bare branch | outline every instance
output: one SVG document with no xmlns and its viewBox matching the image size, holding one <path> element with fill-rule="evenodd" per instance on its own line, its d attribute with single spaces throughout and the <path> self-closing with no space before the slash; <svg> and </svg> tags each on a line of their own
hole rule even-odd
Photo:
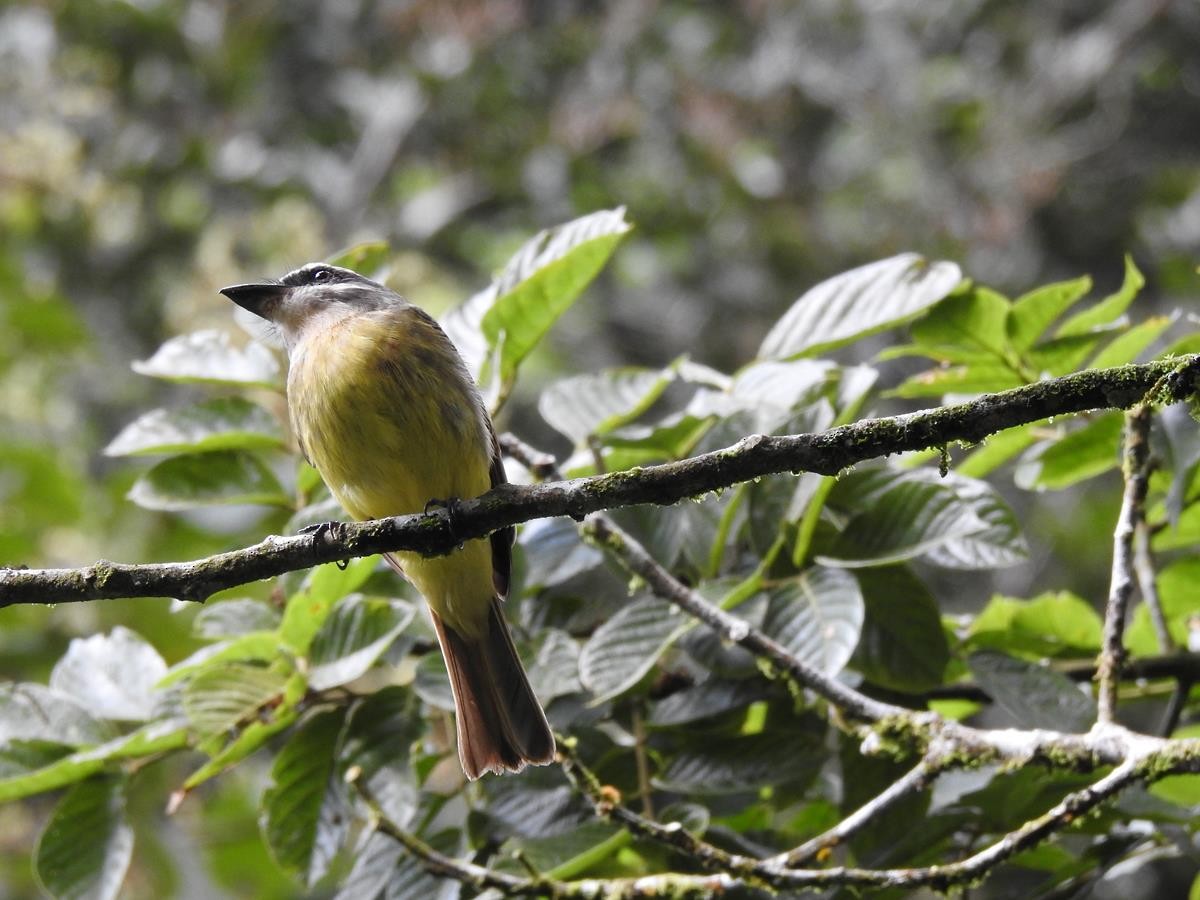
<svg viewBox="0 0 1200 900">
<path fill-rule="evenodd" d="M 947 766 L 932 755 L 922 760 L 912 769 L 871 800 L 831 828 L 784 854 L 771 858 L 770 862 L 789 867 L 797 867 L 817 858 L 824 852 L 844 843 L 895 803 L 907 797 L 925 790 Z"/>
<path fill-rule="evenodd" d="M 1125 652 L 1123 642 L 1126 615 L 1134 587 L 1133 546 L 1137 524 L 1143 517 L 1143 508 L 1148 486 L 1149 431 L 1151 418 L 1151 408 L 1143 403 L 1126 415 L 1126 435 L 1123 467 L 1125 483 L 1122 503 L 1114 533 L 1114 545 L 1110 589 L 1106 610 L 1102 646 L 1098 664 L 1099 695 L 1098 702 L 1098 717 L 1101 722 L 1113 722 L 1115 717 L 1118 679 Z"/>
<path fill-rule="evenodd" d="M 967 403 L 898 416 L 861 421 L 819 433 L 784 436 L 750 435 L 731 447 L 685 460 L 621 472 L 529 486 L 503 485 L 456 506 L 453 529 L 444 511 L 339 525 L 308 535 L 270 538 L 245 549 L 185 563 L 126 565 L 103 561 L 81 569 L 0 569 L 0 608 L 19 603 L 55 603 L 130 597 L 171 597 L 201 602 L 216 591 L 314 565 L 387 551 L 410 550 L 433 556 L 449 552 L 463 541 L 536 518 L 567 515 L 578 520 L 598 510 L 648 503 L 667 505 L 765 475 L 790 472 L 834 474 L 864 460 L 961 441 L 976 442 L 1005 429 L 1054 416 L 1095 409 L 1126 408 L 1140 402 L 1151 391 L 1154 403 L 1185 399 L 1200 387 L 1200 354 L 1177 359 L 1079 373 L 994 394 L 983 395 Z"/>
</svg>

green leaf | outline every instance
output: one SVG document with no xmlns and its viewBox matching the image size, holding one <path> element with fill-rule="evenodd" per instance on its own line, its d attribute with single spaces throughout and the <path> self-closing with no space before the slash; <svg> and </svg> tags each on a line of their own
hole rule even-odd
<svg viewBox="0 0 1200 900">
<path fill-rule="evenodd" d="M 42 887 L 58 900 L 115 900 L 119 895 L 132 855 L 134 834 L 125 817 L 124 778 L 104 777 L 82 782 L 69 791 L 56 808 L 39 840 L 34 859 L 35 872 Z"/>
<path fill-rule="evenodd" d="M 944 299 L 963 280 L 958 265 L 943 261 L 931 262 L 916 254 L 906 253 L 852 270 L 822 282 L 802 295 L 767 334 L 758 353 L 759 359 L 786 359 L 804 354 L 808 355 L 841 346 L 909 321 Z"/>
<path fill-rule="evenodd" d="M 982 688 L 991 696 L 997 705 L 1011 715 L 1020 727 L 1049 729 L 1071 732 L 1086 731 L 1095 722 L 1096 706 L 1092 698 L 1066 676 L 1051 669 L 1002 654 L 988 651 L 972 654 L 968 661 L 969 667 Z"/>
<path fill-rule="evenodd" d="M 302 588 L 288 600 L 280 628 L 280 638 L 284 646 L 301 656 L 307 653 L 311 642 L 337 601 L 360 588 L 378 565 L 378 557 L 366 557 L 350 560 L 343 568 L 334 563 L 319 566 L 311 570 Z"/>
<path fill-rule="evenodd" d="M 504 394 L 514 379 L 519 364 L 590 283 L 631 228 L 621 208 L 591 214 L 552 229 L 542 231 L 518 250 L 492 284 L 446 316 L 441 323 L 474 374 L 493 398 Z"/>
<path fill-rule="evenodd" d="M 1015 471 L 1016 485 L 1028 490 L 1041 489 L 1059 490 L 1119 467 L 1124 417 L 1121 412 L 1114 411 L 1101 414 L 1085 425 L 1072 431 L 1060 440 L 1044 444 L 1040 453 L 1022 462 Z"/>
<path fill-rule="evenodd" d="M 242 663 L 231 663 L 204 669 L 184 687 L 182 702 L 184 710 L 192 726 L 202 735 L 220 735 L 255 717 L 260 709 L 276 701 L 283 691 L 287 680 L 287 675 L 270 668 Z"/>
<path fill-rule="evenodd" d="M 657 788 L 685 795 L 716 795 L 742 792 L 768 786 L 778 788 L 790 782 L 810 780 L 816 776 L 825 756 L 820 728 L 809 733 L 768 730 L 754 735 L 694 742 L 673 758 L 662 773 L 652 780 Z"/>
<path fill-rule="evenodd" d="M 556 382 L 542 392 L 538 406 L 539 412 L 548 423 L 578 446 L 586 446 L 589 438 L 607 433 L 639 417 L 652 405 L 674 379 L 674 371 L 627 367 L 572 377 Z"/>
<path fill-rule="evenodd" d="M 107 456 L 121 456 L 215 451 L 220 450 L 278 448 L 284 446 L 284 435 L 277 418 L 260 406 L 240 397 L 222 397 L 179 409 L 157 409 L 143 415 L 125 427 L 103 450 Z"/>
<path fill-rule="evenodd" d="M 580 644 L 564 630 L 551 628 L 542 630 L 536 641 L 536 652 L 533 663 L 528 670 L 529 680 L 536 696 L 545 704 L 558 697 L 583 692 L 579 674 Z"/>
<path fill-rule="evenodd" d="M 364 674 L 410 622 L 414 614 L 414 608 L 406 603 L 352 594 L 341 599 L 313 638 L 309 654 L 309 683 L 314 690 L 322 690 L 348 683 Z"/>
<path fill-rule="evenodd" d="M 817 558 L 820 563 L 841 568 L 888 565 L 922 556 L 935 565 L 958 569 L 1000 568 L 1023 560 L 1027 552 L 1011 511 L 988 484 L 951 473 L 943 478 L 936 471 L 924 468 L 900 472 L 887 468 L 865 468 L 840 479 L 830 495 L 830 504 L 848 509 L 853 514 L 829 555 Z"/>
<path fill-rule="evenodd" d="M 390 685 L 355 703 L 350 711 L 339 764 L 342 772 L 356 775 L 356 783 L 364 785 L 370 798 L 391 821 L 401 827 L 407 827 L 415 814 L 419 800 L 416 779 L 410 765 L 410 749 L 420 738 L 426 726 L 419 705 L 408 688 Z"/>
<path fill-rule="evenodd" d="M 1023 350 L 1031 346 L 1055 320 L 1091 290 L 1092 282 L 1090 277 L 1084 276 L 1073 280 L 1055 283 L 1038 288 L 1014 300 L 1007 319 L 1007 331 L 1010 342 L 1018 349 Z"/>
<path fill-rule="evenodd" d="M 500 853 L 509 854 L 520 853 L 535 870 L 546 873 L 547 877 L 562 879 L 576 879 L 606 860 L 631 843 L 632 837 L 629 832 L 607 822 L 594 820 L 584 822 L 573 828 L 539 838 L 513 838 L 503 844 Z"/>
<path fill-rule="evenodd" d="M 280 366 L 274 354 L 261 344 L 250 342 L 243 350 L 232 346 L 228 332 L 214 330 L 204 330 L 172 338 L 162 345 L 149 360 L 133 362 L 132 369 L 140 374 L 180 382 L 195 382 L 242 387 L 256 386 L 279 390 L 281 386 Z"/>
<path fill-rule="evenodd" d="M 279 705 L 263 712 L 267 718 L 253 721 L 211 759 L 187 777 L 182 786 L 183 794 L 221 774 L 236 765 L 266 744 L 271 738 L 290 727 L 299 716 L 297 705 L 304 695 L 307 684 L 302 674 L 295 672 L 287 682 Z"/>
<path fill-rule="evenodd" d="M 1188 647 L 1191 635 L 1189 622 L 1195 614 L 1200 614 L 1200 591 L 1195 590 L 1200 581 L 1200 557 L 1190 555 L 1176 560 L 1161 570 L 1158 577 L 1159 599 L 1172 637 L 1178 646 Z M 1127 633 L 1126 645 L 1134 654 L 1152 654 L 1160 651 L 1145 607 L 1142 603 L 1137 608 Z"/>
<path fill-rule="evenodd" d="M 1089 362 L 1089 368 L 1103 368 L 1121 366 L 1135 361 L 1139 355 L 1157 339 L 1176 319 L 1178 315 L 1163 315 L 1149 318 L 1116 337 Z"/>
<path fill-rule="evenodd" d="M 858 641 L 863 621 L 864 605 L 858 582 L 849 572 L 815 565 L 771 590 L 763 630 L 793 654 L 831 676 L 839 673 L 849 659 Z"/>
<path fill-rule="evenodd" d="M 524 555 L 526 567 L 524 583 L 527 588 L 549 587 L 560 584 L 599 565 L 603 559 L 602 553 L 592 545 L 583 542 L 576 524 L 566 518 L 537 519 L 526 524 L 519 533 L 519 543 Z"/>
<path fill-rule="evenodd" d="M 1117 327 L 1104 330 L 1055 338 L 1040 343 L 1026 352 L 1026 357 L 1032 370 L 1043 377 L 1056 377 L 1078 370 L 1099 344 L 1107 335 L 1119 333 L 1122 329 Z"/>
<path fill-rule="evenodd" d="M 941 685 L 950 652 L 936 602 L 926 586 L 906 567 L 863 569 L 856 572 L 865 603 L 865 617 L 860 639 L 851 664 L 870 681 L 888 689 L 916 693 Z"/>
<path fill-rule="evenodd" d="M 159 688 L 167 687 L 208 668 L 233 662 L 270 662 L 280 657 L 280 639 L 278 631 L 255 631 L 239 635 L 230 639 L 203 647 L 170 668 L 157 684 Z"/>
<path fill-rule="evenodd" d="M 376 279 L 387 262 L 391 253 L 389 244 L 385 241 L 366 241 L 347 247 L 327 259 L 328 264 L 350 269 L 369 278 Z"/>
<path fill-rule="evenodd" d="M 1062 337 L 1086 333 L 1115 320 L 1125 312 L 1145 284 L 1145 280 L 1131 258 L 1128 254 L 1125 258 L 1125 273 L 1122 286 L 1118 291 L 1068 319 L 1057 331 L 1057 336 Z"/>
<path fill-rule="evenodd" d="M 1044 422 L 1023 425 L 989 436 L 966 457 L 954 465 L 956 473 L 967 477 L 979 479 L 989 474 L 1020 453 L 1038 439 L 1037 429 L 1044 426 Z"/>
<path fill-rule="evenodd" d="M 452 900 L 459 896 L 459 886 L 457 882 L 431 872 L 392 838 L 379 832 L 372 832 L 356 858 L 354 867 L 338 891 L 335 900 L 362 900 L 369 897 L 378 900 L 409 900 L 414 897 L 423 900 Z M 429 845 L 445 855 L 453 857 L 460 852 L 461 832 L 457 829 L 447 829 L 425 840 Z"/>
<path fill-rule="evenodd" d="M 36 683 L 0 682 L 0 745 L 16 740 L 33 741 L 46 741 L 76 746 L 99 743 L 115 736 L 117 731 L 110 722 L 94 718 L 86 705 L 86 700 Z"/>
<path fill-rule="evenodd" d="M 280 865 L 300 872 L 310 887 L 321 877 L 340 843 L 340 830 L 323 820 L 322 811 L 326 804 L 337 802 L 333 795 L 339 786 L 333 778 L 336 749 L 344 720 L 343 710 L 317 713 L 298 728 L 276 757 L 271 771 L 272 783 L 263 796 L 263 832 L 268 845 Z"/>
<path fill-rule="evenodd" d="M 652 704 L 648 724 L 657 727 L 668 727 L 682 725 L 725 714 L 735 710 L 745 710 L 752 702 L 764 699 L 767 695 L 762 684 L 756 679 L 732 680 L 711 678 L 699 684 L 672 694 Z"/>
<path fill-rule="evenodd" d="M 968 290 L 953 296 L 937 306 L 926 316 L 912 326 L 911 333 L 915 342 L 936 358 L 942 348 L 952 351 L 968 350 L 980 357 L 974 364 L 987 361 L 1007 363 L 1007 325 L 1011 304 L 1004 296 L 981 286 L 974 286 Z"/>
<path fill-rule="evenodd" d="M 597 629 L 582 648 L 579 665 L 581 684 L 595 695 L 591 705 L 597 705 L 622 693 L 636 685 L 677 637 L 694 623 L 671 604 L 654 598 L 643 598 L 624 607 Z"/>
<path fill-rule="evenodd" d="M 1150 793 L 1164 800 L 1187 807 L 1193 807 L 1200 804 L 1200 775 L 1175 775 L 1163 778 L 1152 784 L 1149 788 Z M 1194 739 L 1200 736 L 1200 724 L 1191 724 L 1178 729 L 1171 735 L 1171 739 Z"/>
<path fill-rule="evenodd" d="M 214 639 L 238 636 L 257 631 L 269 631 L 278 627 L 281 620 L 281 613 L 267 603 L 249 598 L 237 598 L 213 603 L 202 608 L 193 621 L 193 633 L 200 638 Z"/>
<path fill-rule="evenodd" d="M 0 803 L 54 790 L 79 781 L 106 770 L 114 761 L 147 757 L 184 747 L 187 743 L 187 733 L 181 721 L 170 719 L 151 723 L 129 734 L 100 745 L 83 749 L 53 760 L 32 760 L 33 766 L 25 770 L 11 755 L 8 760 L 10 773 L 0 778 Z"/>
<path fill-rule="evenodd" d="M 973 394 L 1002 391 L 1021 386 L 1027 382 L 1008 365 L 996 362 L 979 362 L 968 365 L 932 369 L 911 376 L 899 386 L 886 392 L 884 396 L 911 399 L 925 397 L 939 397 L 946 394 Z"/>
<path fill-rule="evenodd" d="M 246 451 L 231 450 L 172 457 L 159 463 L 138 479 L 128 493 L 129 499 L 145 508 L 159 510 L 181 510 L 214 505 L 251 504 L 289 507 L 292 501 L 275 476 L 259 457 Z"/>
<path fill-rule="evenodd" d="M 993 598 L 973 622 L 965 642 L 969 648 L 992 649 L 1039 658 L 1050 656 L 1078 657 L 1091 655 L 1099 649 L 1103 624 L 1098 614 L 1088 602 L 1068 591 L 1044 593 L 1028 601 L 998 596 Z"/>
<path fill-rule="evenodd" d="M 92 715 L 116 720 L 141 721 L 150 719 L 154 713 L 156 684 L 166 672 L 166 665 L 155 649 L 137 634 L 118 625 L 109 635 L 97 635 L 72 640 L 65 655 L 56 664 L 49 680 L 50 687 L 70 697 L 87 708 Z"/>
</svg>

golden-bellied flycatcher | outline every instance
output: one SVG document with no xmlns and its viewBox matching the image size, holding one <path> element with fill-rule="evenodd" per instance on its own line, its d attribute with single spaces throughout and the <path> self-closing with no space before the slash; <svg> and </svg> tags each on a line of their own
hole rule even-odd
<svg viewBox="0 0 1200 900">
<path fill-rule="evenodd" d="M 229 286 L 220 293 L 279 327 L 289 355 L 287 396 L 293 427 L 304 455 L 318 470 L 332 493 L 354 519 L 363 520 L 424 511 L 431 501 L 475 497 L 506 478 L 494 430 L 478 390 L 453 344 L 429 315 L 394 292 L 345 268 L 312 262 L 275 281 Z M 428 559 L 410 551 L 384 555 L 420 592 L 429 603 L 455 699 L 459 758 L 466 775 L 474 780 L 484 772 L 520 771 L 527 763 L 546 764 L 553 760 L 555 745 L 546 717 L 529 684 L 502 614 L 501 601 L 509 587 L 512 528 L 469 542 L 448 555 Z"/>
</svg>

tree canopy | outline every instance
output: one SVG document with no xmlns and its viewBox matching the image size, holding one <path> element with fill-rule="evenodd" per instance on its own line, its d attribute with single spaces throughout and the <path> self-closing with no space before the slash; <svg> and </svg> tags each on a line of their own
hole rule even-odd
<svg viewBox="0 0 1200 900">
<path fill-rule="evenodd" d="M 976 884 L 986 896 L 1188 890 L 1197 872 L 1192 833 L 1200 758 L 1193 691 L 1200 480 L 1194 407 L 1200 367 L 1195 298 L 1194 16 L 1174 3 L 1014 11 L 1001 4 L 861 10 L 830 4 L 353 4 L 83 3 L 0 11 L 6 142 L 0 153 L 0 422 L 0 817 L 10 838 L 0 856 L 0 892 L 57 896 L 749 896 L 859 890 L 877 897 Z M 293 443 L 282 390 L 285 362 L 267 334 L 242 330 L 216 287 L 323 258 L 384 281 L 434 312 L 469 364 L 496 419 L 511 485 L 429 514 L 302 532 L 306 525 L 345 518 Z M 420 598 L 373 554 L 401 548 L 436 554 L 507 525 L 520 525 L 508 618 L 563 750 L 556 765 L 467 785 L 456 762 L 449 687 Z"/>
</svg>

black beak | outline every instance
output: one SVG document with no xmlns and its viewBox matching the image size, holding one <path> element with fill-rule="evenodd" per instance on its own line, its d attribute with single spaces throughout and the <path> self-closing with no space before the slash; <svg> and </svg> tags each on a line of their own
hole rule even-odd
<svg viewBox="0 0 1200 900">
<path fill-rule="evenodd" d="M 288 290 L 288 286 L 277 283 L 248 283 L 221 288 L 221 293 L 248 311 L 266 319 L 271 319 L 273 312 Z"/>
</svg>

